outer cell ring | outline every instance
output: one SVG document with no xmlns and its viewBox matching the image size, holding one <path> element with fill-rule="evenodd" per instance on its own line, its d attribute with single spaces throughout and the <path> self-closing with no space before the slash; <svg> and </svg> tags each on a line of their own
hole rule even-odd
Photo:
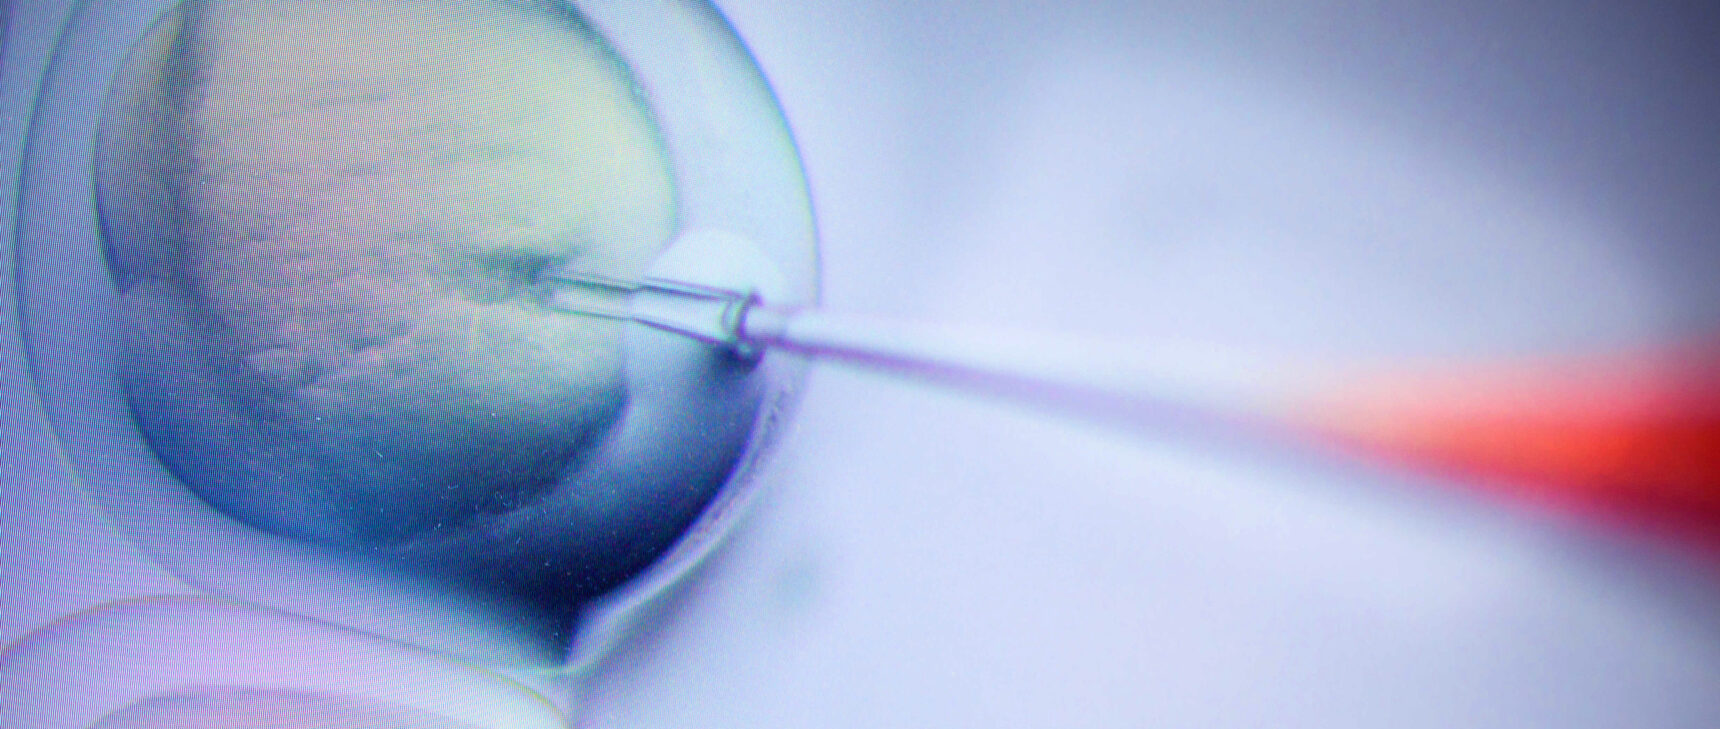
<svg viewBox="0 0 1720 729">
<path fill-rule="evenodd" d="M 63 453 L 83 489 L 140 549 L 179 578 L 210 592 L 340 623 L 325 605 L 307 604 L 269 579 L 245 575 L 234 554 L 266 564 L 293 564 L 307 580 L 358 580 L 375 589 L 416 590 L 409 580 L 381 573 L 353 575 L 339 565 L 344 555 L 255 531 L 217 513 L 183 489 L 157 489 L 152 500 L 121 499 L 110 484 L 139 477 L 170 478 L 133 427 L 117 381 L 115 346 L 103 328 L 119 319 L 114 287 L 103 261 L 93 201 L 94 140 L 103 99 L 128 50 L 177 0 L 81 1 L 70 15 L 42 80 L 22 155 L 16 210 L 14 288 L 30 374 Z M 719 10 L 700 0 L 670 0 L 645 5 L 624 0 L 578 0 L 576 8 L 632 69 L 670 151 L 679 198 L 679 229 L 720 229 L 746 237 L 777 263 L 794 303 L 813 304 L 818 299 L 816 231 L 800 159 L 776 100 L 746 48 Z M 729 478 L 695 522 L 651 567 L 587 606 L 568 661 L 555 671 L 584 672 L 596 664 L 658 600 L 718 546 L 755 497 L 754 473 L 775 442 L 779 424 L 797 403 L 805 362 L 769 356 L 760 366 L 772 368 L 751 440 Z M 432 646 L 461 656 L 485 658 L 485 650 L 458 640 Z M 468 617 L 448 615 L 426 621 L 486 632 Z"/>
</svg>

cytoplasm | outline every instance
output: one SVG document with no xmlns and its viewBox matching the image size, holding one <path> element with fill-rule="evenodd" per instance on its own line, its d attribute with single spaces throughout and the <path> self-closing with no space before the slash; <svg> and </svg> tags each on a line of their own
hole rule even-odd
<svg viewBox="0 0 1720 729">
<path fill-rule="evenodd" d="M 624 62 L 572 10 L 528 3 L 365 0 L 191 0 L 171 12 L 133 52 L 110 94 L 98 139 L 96 179 L 105 250 L 127 320 L 120 375 L 137 421 L 157 455 L 197 494 L 230 516 L 277 534 L 366 550 L 440 539 L 550 497 L 561 475 L 612 429 L 626 405 L 622 327 L 615 322 L 555 315 L 528 293 L 532 274 L 552 262 L 569 260 L 622 277 L 644 272 L 675 231 L 676 191 L 658 129 Z"/>
</svg>

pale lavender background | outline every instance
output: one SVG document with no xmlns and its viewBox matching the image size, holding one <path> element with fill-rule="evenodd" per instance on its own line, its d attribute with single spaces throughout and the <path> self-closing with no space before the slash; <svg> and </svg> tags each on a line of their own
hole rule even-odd
<svg viewBox="0 0 1720 729">
<path fill-rule="evenodd" d="M 723 4 L 775 83 L 802 146 L 821 219 L 830 307 L 956 321 L 999 322 L 1330 353 L 1458 354 L 1575 351 L 1713 330 L 1720 323 L 1717 96 L 1714 18 L 1689 8 L 1553 3 L 840 2 L 799 5 L 733 1 Z M 819 369 L 797 429 L 780 454 L 772 499 L 664 629 L 618 660 L 591 700 L 600 726 L 1092 726 L 1705 727 L 1720 721 L 1720 603 L 1709 575 L 1537 519 L 1494 513 L 1463 499 L 1414 498 L 1429 483 L 1326 463 L 1114 436 L 876 377 Z"/>
<path fill-rule="evenodd" d="M 1720 327 L 1720 231 L 1715 22 L 1698 4 L 1430 3 L 786 3 L 737 0 L 722 3 L 776 85 L 805 155 L 823 230 L 828 305 L 848 310 L 1332 353 L 1446 354 L 1569 351 L 1685 335 Z M 1708 727 L 1720 720 L 1720 577 L 1673 555 L 1440 493 L 1437 482 L 1293 454 L 1118 435 L 876 377 L 820 368 L 768 479 L 763 505 L 659 622 L 605 665 L 587 694 L 590 726 L 1099 726 Z M 5 342 L 6 638 L 71 605 L 177 588 L 90 517 L 46 438 L 10 328 Z M 0 119 L 9 146 L 23 131 L 15 84 Z M 13 20 L 50 17 L 59 0 L 24 0 Z M 45 48 L 52 33 L 20 31 L 7 40 Z"/>
</svg>

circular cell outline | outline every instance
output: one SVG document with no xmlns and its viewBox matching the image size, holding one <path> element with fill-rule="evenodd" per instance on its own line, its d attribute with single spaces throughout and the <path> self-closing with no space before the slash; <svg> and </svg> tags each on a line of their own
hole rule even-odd
<svg viewBox="0 0 1720 729">
<path fill-rule="evenodd" d="M 438 610 L 420 582 L 381 570 L 352 570 L 351 556 L 269 535 L 236 523 L 194 497 L 167 472 L 138 435 L 118 386 L 113 343 L 103 330 L 119 318 L 113 285 L 102 259 L 93 196 L 94 141 L 103 99 L 127 52 L 178 0 L 79 1 L 68 16 L 38 87 L 22 150 L 15 211 L 14 282 L 23 344 L 33 384 L 75 485 L 142 551 L 182 580 L 210 592 L 327 619 L 299 590 L 268 585 L 286 563 L 311 584 L 404 592 L 427 613 L 425 631 L 470 630 L 492 641 L 500 630 L 458 610 Z M 793 297 L 807 305 L 819 300 L 817 234 L 799 154 L 775 97 L 743 42 L 717 9 L 699 0 L 664 3 L 654 18 L 616 0 L 574 2 L 574 7 L 629 65 L 669 147 L 679 198 L 679 229 L 720 229 L 746 236 L 780 264 Z M 754 499 L 757 470 L 798 402 L 805 362 L 775 357 L 748 445 L 722 487 L 692 525 L 646 569 L 584 607 L 567 661 L 550 672 L 588 672 L 653 606 L 716 548 Z M 119 499 L 107 485 L 137 478 L 154 482 L 148 499 Z M 482 658 L 488 651 L 432 641 L 439 650 Z"/>
</svg>

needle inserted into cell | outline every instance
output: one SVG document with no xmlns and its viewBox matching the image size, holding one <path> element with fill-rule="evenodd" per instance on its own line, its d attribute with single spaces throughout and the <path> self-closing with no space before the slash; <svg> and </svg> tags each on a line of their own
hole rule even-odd
<svg viewBox="0 0 1720 729">
<path fill-rule="evenodd" d="M 1136 341 L 1105 342 L 1043 334 L 964 327 L 941 327 L 839 315 L 812 308 L 775 306 L 750 292 L 650 277 L 634 282 L 578 272 L 559 272 L 550 276 L 549 305 L 565 313 L 630 320 L 755 356 L 765 350 L 779 350 L 894 372 L 913 378 L 1033 403 L 1047 409 L 1148 430 L 1204 423 L 1287 434 L 1300 440 L 1334 444 L 1378 460 L 1458 475 L 1488 489 L 1540 501 L 1552 500 L 1634 521 L 1661 522 L 1720 546 L 1720 351 L 1713 348 L 1545 361 L 1485 363 L 1463 367 L 1294 361 L 1165 347 Z"/>
<path fill-rule="evenodd" d="M 565 268 L 546 271 L 539 280 L 545 306 L 563 313 L 631 321 L 725 348 L 749 359 L 770 348 L 980 389 L 1003 390 L 1024 399 L 1093 404 L 1102 398 L 1112 405 L 1137 405 L 1162 410 L 1167 406 L 1188 406 L 1203 411 L 1238 411 L 1269 396 L 1290 373 L 1281 368 L 1270 377 L 1262 367 L 1226 366 L 1224 358 L 1160 349 L 1154 350 L 1124 342 L 1101 342 L 1022 332 L 936 326 L 832 313 L 814 308 L 776 305 L 751 291 L 648 276 L 635 280 Z"/>
<path fill-rule="evenodd" d="M 636 322 L 710 343 L 726 346 L 742 354 L 750 354 L 753 344 L 741 337 L 741 322 L 760 301 L 754 293 L 655 278 L 631 280 L 580 271 L 550 270 L 541 277 L 545 305 L 560 312 Z"/>
</svg>

